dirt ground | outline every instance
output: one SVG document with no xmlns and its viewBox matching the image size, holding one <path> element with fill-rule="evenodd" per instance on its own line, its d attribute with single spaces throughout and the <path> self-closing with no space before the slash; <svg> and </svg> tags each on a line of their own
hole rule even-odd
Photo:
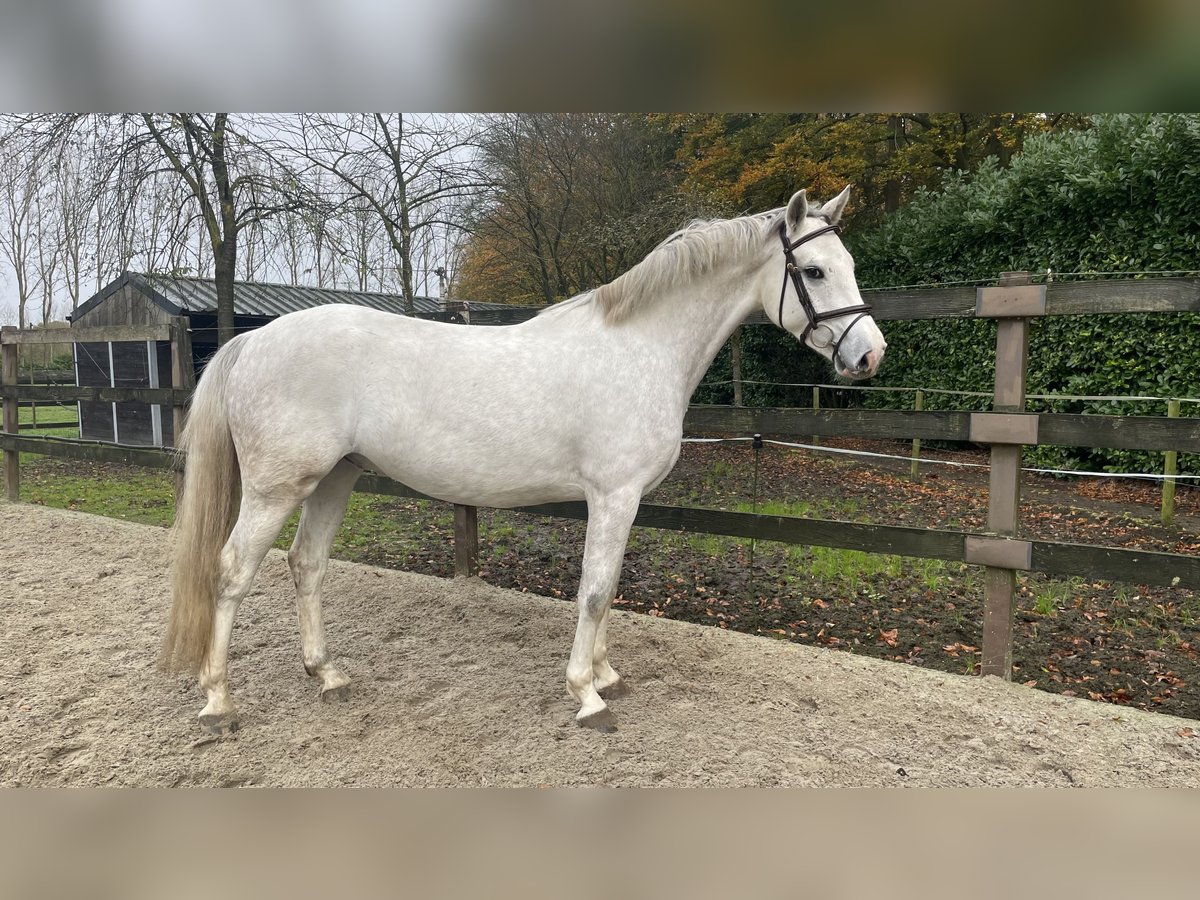
<svg viewBox="0 0 1200 900">
<path fill-rule="evenodd" d="M 162 529 L 29 505 L 0 504 L 0 600 L 5 611 L 0 648 L 0 784 L 172 786 L 539 785 L 1200 786 L 1200 742 L 1193 721 L 813 647 L 617 611 L 609 637 L 614 659 L 634 691 L 614 704 L 620 730 L 607 735 L 577 728 L 562 676 L 575 621 L 572 605 L 469 581 L 455 581 L 336 561 L 330 566 L 326 606 L 330 647 L 356 682 L 350 700 L 323 705 L 301 665 L 290 580 L 282 553 L 273 551 L 239 617 L 233 640 L 232 680 L 244 727 L 220 739 L 201 732 L 194 718 L 203 701 L 192 679 L 158 674 L 153 663 L 168 604 L 163 562 L 167 535 Z"/>
</svg>

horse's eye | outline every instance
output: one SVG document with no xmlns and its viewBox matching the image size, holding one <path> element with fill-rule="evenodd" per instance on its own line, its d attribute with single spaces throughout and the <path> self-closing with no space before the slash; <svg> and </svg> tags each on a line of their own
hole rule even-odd
<svg viewBox="0 0 1200 900">
<path fill-rule="evenodd" d="M 823 272 L 820 268 L 811 266 L 805 268 L 803 271 L 805 276 L 812 279 L 819 279 L 823 278 Z"/>
</svg>

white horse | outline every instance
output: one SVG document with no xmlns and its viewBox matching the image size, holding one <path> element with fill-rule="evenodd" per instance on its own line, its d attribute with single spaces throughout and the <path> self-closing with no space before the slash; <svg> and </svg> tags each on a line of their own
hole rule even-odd
<svg viewBox="0 0 1200 900">
<path fill-rule="evenodd" d="M 354 483 L 364 468 L 374 469 L 429 495 L 458 504 L 505 507 L 584 499 L 589 511 L 578 604 L 578 623 L 566 673 L 567 687 L 579 704 L 578 723 L 608 731 L 616 726 L 603 697 L 619 696 L 625 686 L 608 659 L 606 633 L 627 539 L 640 499 L 662 481 L 676 463 L 688 401 L 720 347 L 755 308 L 825 357 L 847 378 L 871 377 L 887 346 L 859 294 L 850 257 L 835 231 L 850 192 L 848 188 L 824 205 L 811 205 L 800 190 L 782 210 L 737 219 L 695 223 L 674 234 L 620 278 L 510 327 L 467 327 L 417 320 L 344 304 L 293 313 L 229 342 L 215 355 L 200 380 L 180 446 L 187 454 L 184 487 L 173 534 L 173 607 L 160 659 L 165 668 L 197 671 L 208 702 L 199 715 L 202 725 L 216 731 L 238 727 L 227 683 L 227 660 L 233 621 L 262 560 L 291 513 L 303 503 L 299 527 L 288 557 L 297 590 L 304 668 L 322 681 L 322 698 L 346 696 L 350 682 L 327 652 L 320 598 L 329 552 Z"/>
</svg>

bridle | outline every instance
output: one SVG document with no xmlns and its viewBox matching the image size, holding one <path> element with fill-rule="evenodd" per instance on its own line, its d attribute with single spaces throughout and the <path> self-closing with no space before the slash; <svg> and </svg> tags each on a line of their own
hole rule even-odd
<svg viewBox="0 0 1200 900">
<path fill-rule="evenodd" d="M 841 344 L 857 322 L 870 314 L 871 306 L 863 303 L 824 312 L 817 311 L 804 284 L 801 270 L 792 252 L 799 246 L 829 232 L 840 233 L 840 227 L 832 224 L 815 230 L 802 236 L 793 242 L 789 242 L 785 223 L 781 223 L 779 231 L 785 255 L 786 267 L 779 303 L 778 324 L 783 328 L 783 310 L 789 276 L 795 288 L 800 303 L 807 318 L 807 323 L 799 341 L 803 343 L 821 327 L 828 331 L 829 339 L 820 344 L 814 335 L 811 344 L 814 348 L 823 349 L 832 345 L 832 357 L 836 366 Z M 832 327 L 822 324 L 829 320 L 849 315 L 858 314 L 844 330 L 840 338 L 834 343 Z"/>
</svg>

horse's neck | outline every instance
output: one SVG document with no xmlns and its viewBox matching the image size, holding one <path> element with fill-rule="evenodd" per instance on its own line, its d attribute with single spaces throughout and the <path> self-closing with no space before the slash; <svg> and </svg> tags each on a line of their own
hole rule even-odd
<svg viewBox="0 0 1200 900">
<path fill-rule="evenodd" d="M 760 304 L 752 287 L 757 279 L 749 277 L 742 271 L 715 274 L 681 288 L 673 289 L 672 296 L 663 297 L 649 309 L 643 311 L 647 333 L 654 338 L 664 354 L 673 358 L 680 376 L 678 386 L 684 406 L 708 369 L 712 361 L 733 332 Z"/>
</svg>

